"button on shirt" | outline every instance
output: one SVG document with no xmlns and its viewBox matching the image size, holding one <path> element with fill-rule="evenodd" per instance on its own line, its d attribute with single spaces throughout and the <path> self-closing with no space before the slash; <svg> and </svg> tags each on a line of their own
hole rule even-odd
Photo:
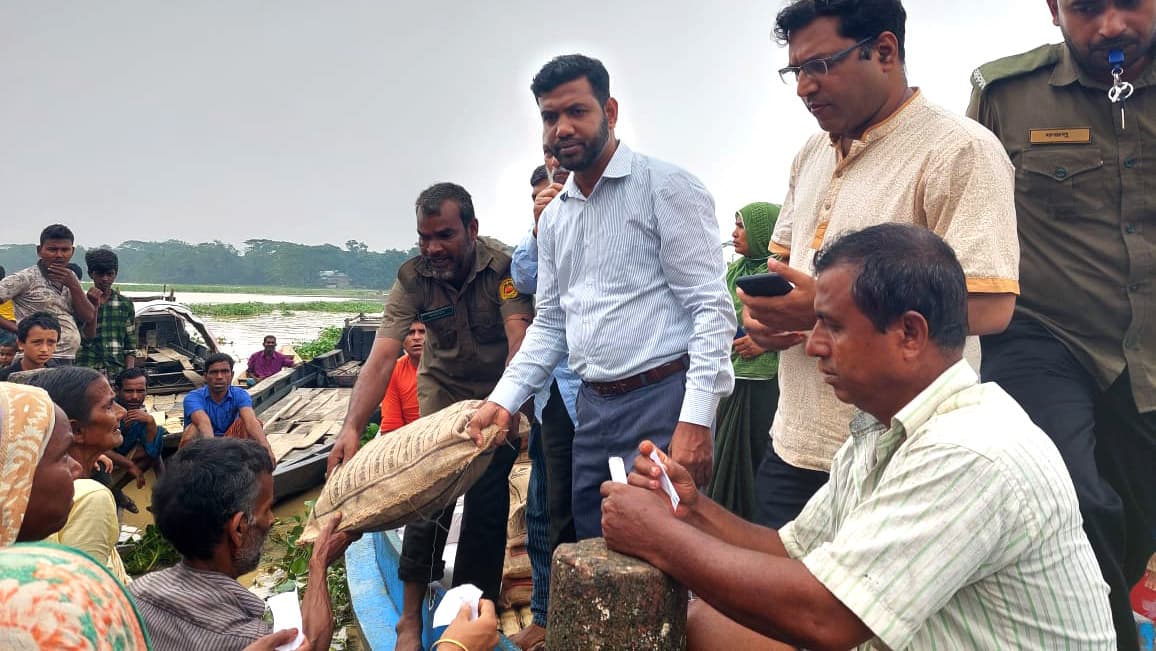
<svg viewBox="0 0 1156 651">
<path fill-rule="evenodd" d="M 978 384 L 976 373 L 962 360 L 943 373 L 895 416 L 887 427 L 861 411 L 851 424 L 851 437 L 834 458 L 830 479 L 807 504 L 798 518 L 778 531 L 789 556 L 800 560 L 823 585 L 866 624 L 877 638 L 859 648 L 922 649 L 1115 649 L 1115 635 L 1107 598 L 1108 590 L 1083 529 L 1074 487 L 1058 450 L 1015 401 L 994 383 Z"/>
<path fill-rule="evenodd" d="M 1107 84 L 1088 78 L 1061 43 L 1028 53 L 1051 61 L 1027 73 L 995 80 L 974 91 L 968 114 L 993 131 L 1002 142 L 1017 169 L 1015 195 L 1021 251 L 1022 294 L 1016 304 L 1016 312 L 1038 321 L 1064 343 L 1104 390 L 1127 369 L 1134 399 L 1140 413 L 1156 410 L 1156 194 L 1156 62 L 1132 81 L 1135 91 L 1125 102 L 1125 127 L 1120 126 L 1120 106 L 1107 100 Z"/>
<path fill-rule="evenodd" d="M 888 222 L 916 224 L 934 232 L 951 245 L 965 272 L 969 293 L 1018 293 L 1019 248 L 1015 229 L 1014 170 L 996 137 L 972 121 L 928 103 L 917 90 L 895 114 L 866 131 L 845 156 L 827 133 L 816 134 L 803 146 L 793 163 L 789 188 L 772 237 L 771 252 L 790 256 L 791 267 L 813 275 L 814 252 L 842 233 Z M 814 358 L 806 356 L 803 344 L 780 353 L 780 398 L 771 433 L 776 454 L 795 467 L 827 471 L 833 455 L 846 439 L 846 425 L 853 416 L 853 408 L 838 400 L 819 372 Z M 969 337 L 966 357 L 978 362 L 978 338 Z"/>
<path fill-rule="evenodd" d="M 733 372 L 728 355 L 737 324 L 724 279 L 725 269 L 713 199 L 698 179 L 673 165 L 634 152 L 621 142 L 589 197 L 583 195 L 571 174 L 558 198 L 548 205 L 539 219 L 537 311 L 522 346 L 489 399 L 512 411 L 549 381 L 550 375 L 568 351 L 570 366 L 584 382 L 609 382 L 633 376 L 689 353 L 690 363 L 679 421 L 711 427 L 719 399 L 733 389 Z"/>
<path fill-rule="evenodd" d="M 205 411 L 208 416 L 213 428 L 214 435 L 222 436 L 239 416 L 240 409 L 246 407 L 252 407 L 251 397 L 247 391 L 239 387 L 229 386 L 224 398 L 219 403 L 213 400 L 208 386 L 204 386 L 187 394 L 183 401 L 184 421 L 184 426 L 188 427 L 192 422 L 190 416 L 197 411 Z"/>
<path fill-rule="evenodd" d="M 45 277 L 39 266 L 33 266 L 11 274 L 0 280 L 0 302 L 10 300 L 14 303 L 16 322 L 36 312 L 49 312 L 60 321 L 61 333 L 54 357 L 72 359 L 80 349 L 81 337 L 73 313 L 72 293 L 67 286 L 57 287 Z"/>
</svg>

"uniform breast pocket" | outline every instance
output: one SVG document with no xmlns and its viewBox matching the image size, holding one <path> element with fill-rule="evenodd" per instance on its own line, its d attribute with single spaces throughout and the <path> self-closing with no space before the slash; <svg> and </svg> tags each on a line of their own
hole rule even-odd
<svg viewBox="0 0 1156 651">
<path fill-rule="evenodd" d="M 425 322 L 427 330 L 427 340 L 434 340 L 427 343 L 427 347 L 432 343 L 431 348 L 443 351 L 451 351 L 456 349 L 457 345 L 457 335 L 456 320 L 452 316 L 440 318 L 430 321 Z"/>
<path fill-rule="evenodd" d="M 503 320 L 500 313 L 490 314 L 476 315 L 472 325 L 472 330 L 475 340 L 480 344 L 489 344 L 501 341 L 505 339 L 505 333 Z"/>
<path fill-rule="evenodd" d="M 1055 146 L 1041 147 L 1023 152 L 1018 167 L 1019 182 L 1024 186 L 1019 195 L 1029 197 L 1029 201 L 1045 203 L 1050 217 L 1059 220 L 1113 221 L 1116 217 L 1105 212 L 1105 201 L 1110 190 L 1110 185 L 1100 149 L 1092 144 L 1076 147 L 1061 147 Z"/>
</svg>

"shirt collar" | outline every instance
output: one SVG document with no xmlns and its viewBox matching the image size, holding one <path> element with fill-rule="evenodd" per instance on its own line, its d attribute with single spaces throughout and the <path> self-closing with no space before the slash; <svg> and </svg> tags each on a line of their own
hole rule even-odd
<svg viewBox="0 0 1156 651">
<path fill-rule="evenodd" d="M 1073 56 L 1066 44 L 1061 46 L 1061 54 L 1059 62 L 1054 67 L 1049 82 L 1051 86 L 1066 86 L 1077 82 L 1084 87 L 1102 90 L 1107 90 L 1112 85 L 1108 82 L 1097 80 L 1086 73 Z M 1143 73 L 1132 82 L 1137 89 L 1156 84 L 1156 59 L 1152 59 Z"/>
<path fill-rule="evenodd" d="M 615 152 L 599 180 L 595 185 L 595 189 L 601 184 L 603 179 L 610 178 L 623 178 L 630 175 L 633 163 L 634 152 L 623 142 L 619 139 Z M 560 194 L 563 201 L 583 196 L 576 184 L 576 175 L 571 172 Z"/>
<path fill-rule="evenodd" d="M 927 101 L 923 96 L 920 88 L 914 87 L 911 96 L 904 101 L 893 113 L 880 122 L 867 128 L 859 139 L 854 140 L 852 146 L 853 150 L 882 139 L 900 127 L 904 122 L 906 116 L 927 105 Z M 837 147 L 841 137 L 836 134 L 829 134 L 829 141 L 832 146 Z"/>
</svg>

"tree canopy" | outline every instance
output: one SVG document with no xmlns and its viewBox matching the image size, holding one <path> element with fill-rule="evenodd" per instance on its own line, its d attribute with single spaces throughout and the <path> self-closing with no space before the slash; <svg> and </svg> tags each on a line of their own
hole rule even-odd
<svg viewBox="0 0 1156 651">
<path fill-rule="evenodd" d="M 188 284 L 256 285 L 291 287 L 324 287 L 326 280 L 320 273 L 328 270 L 348 275 L 350 286 L 358 288 L 385 289 L 391 286 L 402 262 L 417 254 L 416 248 L 406 251 L 392 250 L 372 252 L 364 242 L 348 240 L 344 249 L 331 244 L 309 245 L 265 239 L 246 240 L 242 249 L 220 241 L 193 244 L 176 240 L 153 242 L 130 240 L 111 248 L 118 254 L 120 265 L 118 280 L 126 282 Z M 9 273 L 36 264 L 35 245 L 29 244 L 0 245 L 0 263 Z M 72 260 L 84 268 L 84 248 L 79 246 Z"/>
</svg>

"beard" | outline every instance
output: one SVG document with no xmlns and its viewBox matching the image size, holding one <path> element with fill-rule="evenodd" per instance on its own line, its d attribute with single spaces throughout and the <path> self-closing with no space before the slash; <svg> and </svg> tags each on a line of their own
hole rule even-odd
<svg viewBox="0 0 1156 651">
<path fill-rule="evenodd" d="M 604 111 L 598 134 L 592 139 L 582 143 L 583 147 L 580 153 L 575 156 L 563 156 L 560 152 L 561 148 L 558 144 L 551 147 L 551 151 L 554 156 L 568 171 L 583 171 L 592 167 L 596 162 L 609 139 L 609 129 L 607 116 Z M 573 144 L 572 140 L 565 144 Z"/>
<path fill-rule="evenodd" d="M 251 523 L 250 532 L 240 549 L 234 554 L 234 562 L 235 570 L 240 574 L 246 574 L 255 570 L 259 565 L 263 546 L 268 530 L 259 530 L 255 521 Z"/>
</svg>

